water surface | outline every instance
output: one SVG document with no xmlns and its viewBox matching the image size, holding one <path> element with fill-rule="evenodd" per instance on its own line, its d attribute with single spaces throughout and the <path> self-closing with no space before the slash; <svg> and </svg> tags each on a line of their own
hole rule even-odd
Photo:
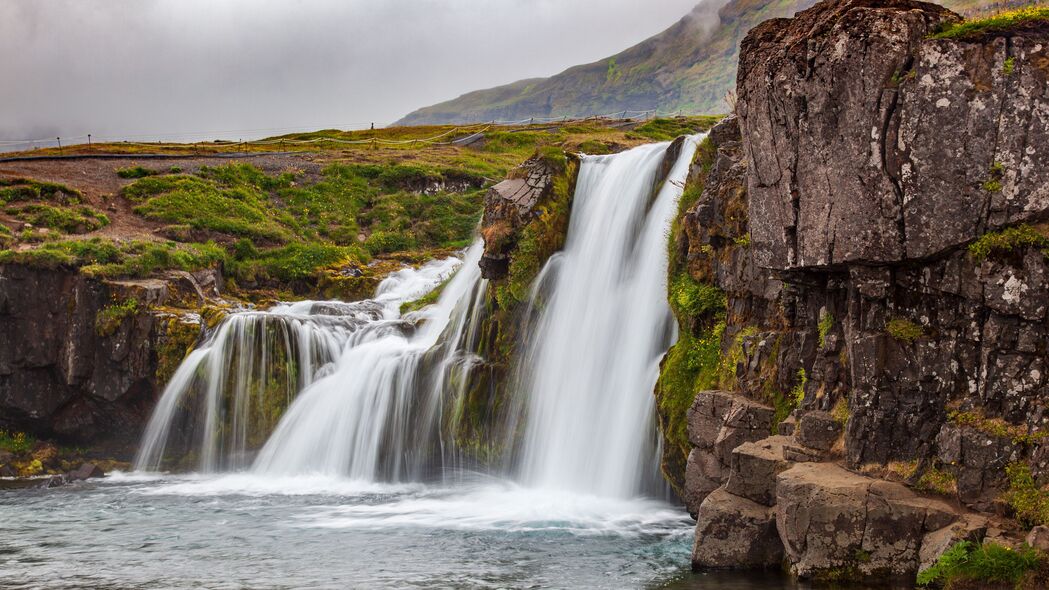
<svg viewBox="0 0 1049 590">
<path fill-rule="evenodd" d="M 680 508 L 650 499 L 618 500 L 554 491 L 530 490 L 502 481 L 467 474 L 454 484 L 386 485 L 320 477 L 277 479 L 238 474 L 219 476 L 148 476 L 115 474 L 104 479 L 47 490 L 0 490 L 0 587 L 11 588 L 650 588 L 744 590 L 792 588 L 782 578 L 733 575 L 692 575 L 687 571 L 693 523 Z"/>
</svg>

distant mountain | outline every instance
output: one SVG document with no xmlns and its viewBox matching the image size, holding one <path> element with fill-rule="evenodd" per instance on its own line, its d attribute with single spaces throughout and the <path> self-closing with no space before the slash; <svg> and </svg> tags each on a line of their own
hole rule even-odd
<svg viewBox="0 0 1049 590">
<path fill-rule="evenodd" d="M 534 117 L 579 117 L 623 111 L 658 109 L 662 112 L 681 111 L 688 114 L 728 113 L 727 94 L 734 88 L 739 44 L 749 29 L 766 19 L 789 16 L 814 4 L 816 0 L 732 0 L 716 11 L 714 2 L 699 4 L 693 11 L 667 30 L 607 59 L 571 68 L 553 77 L 529 79 L 489 89 L 472 92 L 455 99 L 414 111 L 393 125 L 456 124 L 500 120 L 519 120 Z M 956 10 L 968 12 L 988 4 L 988 0 L 946 0 L 939 3 Z"/>
<path fill-rule="evenodd" d="M 532 117 L 563 116 L 576 117 L 630 110 L 659 109 L 663 111 L 680 110 L 695 114 L 722 113 L 728 110 L 725 98 L 727 91 L 734 86 L 739 42 L 750 28 L 769 18 L 785 17 L 814 4 L 815 0 L 733 0 L 717 11 L 709 3 L 701 3 L 693 11 L 667 30 L 607 59 L 571 68 L 553 77 L 523 80 L 495 88 L 468 93 L 456 99 L 418 110 L 401 119 L 394 125 L 452 124 L 496 120 L 518 120 Z"/>
</svg>

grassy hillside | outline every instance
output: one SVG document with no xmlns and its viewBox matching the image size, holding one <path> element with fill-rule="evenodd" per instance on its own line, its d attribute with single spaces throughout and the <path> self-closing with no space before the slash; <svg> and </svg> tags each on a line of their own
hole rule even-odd
<svg viewBox="0 0 1049 590">
<path fill-rule="evenodd" d="M 544 126 L 493 127 L 477 135 L 477 129 L 436 128 L 395 128 L 353 132 L 327 131 L 290 135 L 264 145 L 214 144 L 100 144 L 64 148 L 62 156 L 121 155 L 120 159 L 45 159 L 59 150 L 39 150 L 27 154 L 44 160 L 0 162 L 0 263 L 76 268 L 89 275 L 116 278 L 146 277 L 172 269 L 189 270 L 221 264 L 233 290 L 247 297 L 294 296 L 362 297 L 371 294 L 376 280 L 401 264 L 428 259 L 467 246 L 477 228 L 486 189 L 537 151 L 550 146 L 597 155 L 710 127 L 714 118 L 682 118 L 643 122 L 601 121 Z M 439 144 L 419 141 L 442 134 Z M 469 145 L 449 142 L 470 137 Z"/>
<path fill-rule="evenodd" d="M 524 80 L 500 87 L 472 92 L 455 99 L 415 111 L 398 121 L 397 125 L 454 124 L 498 120 L 520 120 L 535 117 L 583 117 L 620 111 L 657 109 L 662 113 L 681 112 L 691 114 L 727 113 L 731 108 L 725 98 L 735 85 L 739 44 L 749 29 L 769 18 L 786 17 L 815 4 L 815 0 L 732 0 L 713 15 L 701 4 L 671 28 L 623 52 L 600 61 L 571 68 L 551 78 Z M 946 0 L 938 2 L 965 15 L 985 12 L 992 3 L 986 0 Z M 993 3 L 997 7 L 1022 3 L 1015 1 Z"/>
</svg>

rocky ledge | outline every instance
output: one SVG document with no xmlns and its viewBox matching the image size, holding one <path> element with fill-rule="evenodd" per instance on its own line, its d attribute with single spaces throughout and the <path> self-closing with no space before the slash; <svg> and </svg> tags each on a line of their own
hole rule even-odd
<svg viewBox="0 0 1049 590">
<path fill-rule="evenodd" d="M 664 470 L 698 520 L 693 564 L 698 568 L 779 567 L 784 563 L 800 577 L 818 579 L 894 578 L 908 581 L 957 541 L 987 539 L 1016 548 L 1049 514 L 1049 210 L 1049 30 L 1044 23 L 963 36 L 937 34 L 961 18 L 937 5 L 905 0 L 823 2 L 791 19 L 771 20 L 751 30 L 741 48 L 737 114 L 715 128 L 701 148 L 673 240 L 670 298 L 683 335 L 664 361 L 657 393 L 665 438 Z M 674 433 L 681 409 L 688 399 L 687 441 Z"/>
</svg>

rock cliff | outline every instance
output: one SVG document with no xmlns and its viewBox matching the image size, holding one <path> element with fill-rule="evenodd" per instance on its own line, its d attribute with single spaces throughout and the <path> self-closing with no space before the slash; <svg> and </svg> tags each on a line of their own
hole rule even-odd
<svg viewBox="0 0 1049 590">
<path fill-rule="evenodd" d="M 773 19 L 751 30 L 741 47 L 737 113 L 713 130 L 700 155 L 673 238 L 671 301 L 685 334 L 664 361 L 657 393 L 668 443 L 663 468 L 698 519 L 695 567 L 778 566 L 780 554 L 803 577 L 911 576 L 950 545 L 943 540 L 1002 535 L 1013 525 L 998 523 L 988 529 L 978 512 L 1019 518 L 1022 524 L 1036 524 L 1012 499 L 1022 478 L 1034 490 L 1049 482 L 1047 347 L 1049 206 L 1049 29 L 1044 22 L 956 35 L 942 32 L 961 18 L 938 5 L 904 0 L 852 0 L 819 4 L 791 19 Z M 681 293 L 723 291 L 723 306 L 680 305 Z M 667 428 L 686 399 L 691 405 L 686 445 Z M 737 535 L 748 543 L 720 546 Z"/>
<path fill-rule="evenodd" d="M 201 316 L 180 311 L 172 305 L 189 302 L 199 308 L 205 297 L 216 297 L 221 283 L 217 272 L 175 273 L 164 279 L 108 280 L 94 279 L 74 269 L 46 269 L 14 264 L 0 266 L 0 428 L 79 445 L 109 446 L 126 455 L 120 448 L 136 441 L 159 393 L 160 388 L 201 334 Z"/>
</svg>

